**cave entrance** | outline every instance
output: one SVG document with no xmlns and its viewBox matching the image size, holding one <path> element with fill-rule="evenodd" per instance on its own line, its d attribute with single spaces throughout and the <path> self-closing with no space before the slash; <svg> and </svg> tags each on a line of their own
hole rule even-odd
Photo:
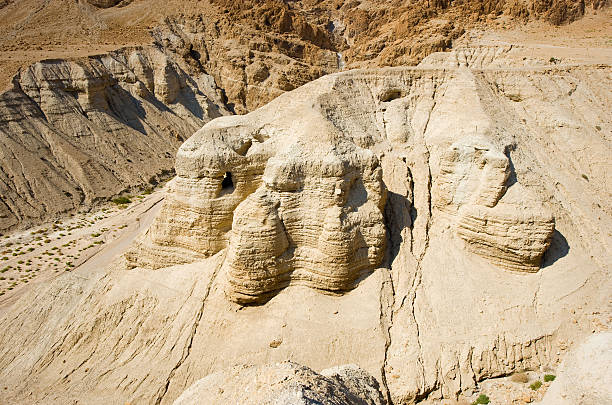
<svg viewBox="0 0 612 405">
<path fill-rule="evenodd" d="M 222 194 L 232 193 L 234 190 L 234 185 L 232 177 L 232 173 L 228 171 L 224 175 L 221 185 L 222 191 L 221 189 Z"/>
</svg>

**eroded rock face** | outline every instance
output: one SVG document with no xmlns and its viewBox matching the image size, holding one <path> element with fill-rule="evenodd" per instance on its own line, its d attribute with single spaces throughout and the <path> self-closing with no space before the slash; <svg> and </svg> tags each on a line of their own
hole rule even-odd
<svg viewBox="0 0 612 405">
<path fill-rule="evenodd" d="M 408 70 L 396 75 L 391 71 L 373 80 L 374 88 L 368 88 L 364 79 L 367 75 L 339 75 L 334 85 L 364 100 L 363 105 L 352 106 L 349 94 L 323 93 L 314 106 L 307 106 L 300 99 L 287 100 L 283 113 L 272 106 L 242 117 L 227 117 L 211 122 L 186 142 L 179 150 L 176 165 L 178 175 L 160 215 L 147 234 L 127 256 L 132 266 L 159 268 L 208 257 L 227 247 L 222 271 L 227 275 L 226 294 L 232 300 L 243 304 L 263 302 L 278 290 L 291 284 L 302 284 L 325 291 L 338 292 L 351 289 L 360 275 L 375 268 L 382 262 L 387 238 L 384 215 L 387 187 L 384 182 L 377 144 L 388 142 L 399 146 L 411 138 L 411 129 L 406 127 L 406 118 L 412 114 L 407 82 L 422 80 L 420 71 Z M 431 151 L 439 169 L 432 191 L 433 207 L 452 217 L 456 231 L 468 250 L 503 268 L 521 271 L 537 271 L 554 229 L 553 216 L 517 182 L 507 191 L 511 169 L 508 157 L 483 136 L 478 137 L 468 132 L 463 135 L 450 134 Z M 375 114 L 384 114 L 382 132 L 376 131 Z M 444 147 L 447 141 L 458 138 L 450 146 Z"/>
<path fill-rule="evenodd" d="M 379 381 L 382 390 L 397 404 L 456 399 L 475 390 L 480 381 L 527 369 L 554 366 L 571 341 L 608 327 L 612 216 L 607 197 L 610 193 L 610 69 L 609 65 L 522 69 L 447 68 L 395 68 L 344 72 L 318 79 L 244 116 L 222 117 L 207 124 L 179 148 L 176 175 L 155 222 L 129 253 L 127 267 L 122 257 L 106 269 L 81 267 L 34 289 L 0 319 L 0 378 L 9 389 L 0 391 L 0 401 L 11 403 L 117 402 L 171 404 L 186 388 L 209 375 L 222 375 L 235 364 L 263 365 L 292 360 L 318 371 L 340 364 L 357 364 Z M 552 215 L 555 219 L 553 236 L 537 273 L 533 273 L 550 231 Z"/>
<path fill-rule="evenodd" d="M 344 151 L 342 147 L 318 145 L 314 150 L 303 150 L 298 144 L 288 152 L 271 158 L 264 172 L 262 185 L 236 208 L 225 266 L 229 275 L 228 296 L 233 300 L 244 303 L 254 301 L 291 283 L 299 283 L 327 291 L 341 291 L 351 289 L 362 272 L 372 269 L 382 261 L 386 237 L 382 211 L 385 203 L 386 191 L 381 179 L 382 173 L 376 158 L 370 151 L 357 149 Z"/>
<path fill-rule="evenodd" d="M 440 174 L 433 191 L 435 207 L 456 217 L 456 229 L 458 234 L 464 241 L 467 249 L 506 269 L 533 272 L 539 270 L 542 257 L 549 246 L 554 228 L 554 217 L 543 205 L 518 183 L 512 185 L 507 189 L 508 178 L 511 173 L 509 159 L 491 144 L 481 139 L 472 139 L 468 138 L 452 145 L 442 158 Z"/>
<path fill-rule="evenodd" d="M 109 8 L 114 6 L 120 3 L 122 1 L 120 0 L 87 0 L 87 2 L 98 8 Z"/>
<path fill-rule="evenodd" d="M 291 362 L 258 366 L 240 366 L 212 374 L 196 382 L 174 401 L 174 405 L 185 405 L 229 403 L 273 405 L 305 405 L 310 404 L 333 405 L 385 405 L 386 401 L 380 391 L 378 381 L 355 365 L 348 365 L 322 371 L 317 373 L 307 367 Z"/>
<path fill-rule="evenodd" d="M 142 265 L 157 268 L 210 256 L 227 247 L 224 270 L 228 275 L 227 296 L 240 304 L 262 301 L 272 293 L 292 283 L 304 284 L 325 291 L 342 291 L 352 288 L 360 275 L 381 263 L 384 254 L 386 238 L 383 213 L 386 199 L 386 189 L 382 181 L 382 170 L 375 154 L 336 134 L 321 117 L 313 116 L 308 122 L 272 136 L 261 131 L 262 126 L 248 117 L 228 117 L 214 122 L 204 128 L 181 147 L 177 160 L 177 178 L 172 188 L 173 194 L 165 204 L 159 217 L 138 247 L 127 255 L 134 265 Z M 313 144 L 308 129 L 320 131 L 320 137 Z M 175 247 L 193 252 L 186 255 L 177 254 Z"/>
<path fill-rule="evenodd" d="M 124 48 L 112 53 L 70 61 L 62 60 L 49 60 L 33 64 L 14 79 L 12 89 L 0 95 L 0 159 L 2 163 L 0 174 L 0 230 L 37 223 L 94 203 L 98 200 L 111 197 L 125 190 L 152 184 L 172 172 L 175 152 L 183 141 L 206 122 L 227 112 L 212 80 L 207 81 L 205 75 L 192 79 L 169 57 L 157 48 Z"/>
<path fill-rule="evenodd" d="M 215 0 L 210 8 L 165 18 L 163 24 L 155 29 L 153 36 L 158 44 L 174 51 L 197 69 L 202 69 L 214 76 L 216 81 L 225 91 L 230 105 L 238 115 L 252 111 L 279 96 L 321 76 L 345 69 L 386 66 L 405 66 L 416 65 L 429 55 L 450 49 L 455 41 L 473 25 L 481 26 L 494 16 L 504 15 L 511 23 L 521 24 L 528 20 L 544 20 L 557 25 L 569 23 L 582 18 L 585 12 L 585 2 L 572 0 L 486 0 L 478 2 L 426 1 L 404 3 L 385 0 L 353 1 L 340 2 L 336 0 L 309 1 L 251 0 Z M 591 0 L 586 3 L 595 10 L 603 4 L 602 0 Z"/>
</svg>

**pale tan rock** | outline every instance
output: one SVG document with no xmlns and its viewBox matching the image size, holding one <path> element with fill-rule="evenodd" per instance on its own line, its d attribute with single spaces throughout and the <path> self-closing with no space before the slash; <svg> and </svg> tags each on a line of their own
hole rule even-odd
<svg viewBox="0 0 612 405">
<path fill-rule="evenodd" d="M 370 271 L 382 261 L 386 239 L 382 212 L 385 204 L 386 193 L 378 160 L 374 154 L 348 141 L 341 141 L 325 135 L 312 146 L 309 130 L 325 130 L 329 123 L 313 113 L 306 126 L 294 125 L 292 130 L 281 133 L 274 137 L 261 134 L 261 126 L 249 116 L 218 120 L 205 127 L 181 147 L 177 159 L 177 177 L 160 215 L 140 244 L 128 257 L 136 265 L 147 265 L 156 268 L 178 263 L 177 255 L 169 251 L 167 261 L 161 258 L 171 245 L 193 249 L 194 255 L 182 254 L 184 262 L 214 254 L 228 246 L 223 270 L 229 274 L 227 292 L 229 298 L 242 303 L 258 302 L 291 283 L 303 284 L 326 291 L 342 291 L 350 289 L 363 272 Z"/>
<path fill-rule="evenodd" d="M 239 302 L 250 302 L 292 283 L 298 283 L 326 291 L 342 291 L 351 289 L 362 272 L 371 270 L 382 261 L 385 243 L 382 209 L 385 202 L 385 192 L 377 159 L 369 152 L 357 150 L 338 151 L 335 146 L 327 149 L 322 145 L 313 151 L 291 149 L 291 155 L 282 154 L 270 159 L 264 173 L 262 186 L 235 209 L 226 262 L 230 285 L 227 291 L 230 298 Z"/>
<path fill-rule="evenodd" d="M 512 270 L 534 272 L 539 270 L 541 259 L 550 244 L 554 226 L 554 219 L 551 213 L 532 195 L 518 183 L 513 184 L 507 191 L 507 184 L 510 173 L 510 161 L 502 152 L 496 151 L 494 146 L 481 139 L 466 138 L 458 143 L 453 144 L 443 156 L 439 175 L 433 190 L 434 205 L 455 218 L 457 234 L 463 239 L 468 250 L 483 257 L 501 267 Z"/>
<path fill-rule="evenodd" d="M 15 77 L 12 90 L 0 94 L 0 157 L 3 169 L 0 173 L 0 230 L 31 225 L 82 208 L 90 207 L 98 201 L 112 197 L 127 190 L 148 187 L 172 173 L 175 152 L 183 141 L 210 119 L 227 113 L 213 83 L 202 80 L 201 87 L 166 55 L 153 47 L 127 48 L 94 57 L 74 60 L 52 60 L 35 63 Z"/>
<path fill-rule="evenodd" d="M 609 164 L 610 71 L 610 66 L 575 66 L 528 70 L 399 68 L 351 71 L 325 77 L 303 86 L 244 116 L 219 118 L 204 126 L 181 147 L 176 162 L 177 174 L 153 227 L 131 249 L 127 264 L 122 257 L 108 268 L 77 270 L 32 290 L 11 308 L 6 308 L 0 320 L 0 378 L 8 388 L 0 391 L 0 401 L 8 403 L 171 403 L 196 381 L 239 364 L 258 366 L 291 360 L 317 371 L 343 364 L 356 364 L 379 381 L 384 395 L 401 404 L 473 396 L 481 381 L 555 365 L 569 344 L 592 332 L 595 317 L 609 324 L 609 272 L 612 220 L 607 197 L 610 193 Z M 279 265 L 292 242 L 315 253 L 294 258 L 316 258 L 316 249 L 328 255 L 323 269 L 351 287 L 337 292 L 329 281 L 293 264 L 292 273 L 310 281 L 293 280 L 279 292 Z M 456 226 L 464 211 L 475 216 L 478 225 L 467 240 L 493 245 L 483 256 L 468 249 Z M 509 264 L 534 265 L 553 216 L 555 229 L 538 273 L 503 270 Z M 355 281 L 353 271 L 361 265 L 350 252 L 368 245 L 368 266 Z M 350 179 L 361 180 L 369 198 L 351 198 Z M 382 229 L 386 246 L 379 264 L 370 264 L 379 242 Z M 453 145 L 465 145 L 461 160 L 444 158 Z M 511 220 L 511 234 L 499 234 L 498 225 Z M 475 158 L 478 143 L 485 143 L 484 160 Z M 533 231 L 532 245 L 514 242 Z M 440 195 L 457 206 L 441 209 Z M 507 97 L 521 90 L 522 102 Z M 254 266 L 241 266 L 244 257 Z"/>
<path fill-rule="evenodd" d="M 555 379 L 552 383 L 541 402 L 537 402 L 542 405 L 597 404 L 603 404 L 612 402 L 612 332 L 605 332 L 592 335 L 570 350 L 559 368 Z"/>
<path fill-rule="evenodd" d="M 440 173 L 433 190 L 434 205 L 439 209 L 455 213 L 462 205 L 479 205 L 487 207 L 494 207 L 506 190 L 506 182 L 510 174 L 510 169 L 508 159 L 504 154 L 496 150 L 494 146 L 485 140 L 468 138 L 454 144 L 443 155 L 440 167 Z"/>
<path fill-rule="evenodd" d="M 536 201 L 524 197 L 528 192 L 518 184 L 511 187 L 505 194 L 519 197 L 511 203 L 510 198 L 506 196 L 492 208 L 480 205 L 468 205 L 461 208 L 457 222 L 457 233 L 466 243 L 466 248 L 503 268 L 519 271 L 535 272 L 539 270 L 542 257 L 550 245 L 554 227 L 554 217 Z"/>
<path fill-rule="evenodd" d="M 385 405 L 386 401 L 380 392 L 378 382 L 362 370 L 355 366 L 343 366 L 330 370 L 324 370 L 319 374 L 308 368 L 291 362 L 259 366 L 238 366 L 228 370 L 212 374 L 196 382 L 174 401 L 174 405 L 186 405 L 208 403 L 212 404 L 229 403 L 273 405 L 305 405 L 314 403 L 328 405 Z"/>
</svg>

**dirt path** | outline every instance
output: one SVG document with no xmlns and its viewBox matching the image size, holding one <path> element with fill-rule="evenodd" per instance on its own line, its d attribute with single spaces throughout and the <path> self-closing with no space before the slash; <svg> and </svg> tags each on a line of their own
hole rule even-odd
<svg viewBox="0 0 612 405">
<path fill-rule="evenodd" d="M 78 214 L 66 221 L 61 221 L 5 236 L 0 243 L 0 313 L 32 287 L 46 283 L 66 271 L 78 271 L 79 275 L 87 277 L 100 271 L 117 256 L 123 253 L 135 238 L 142 232 L 149 227 L 163 200 L 164 189 L 160 189 L 150 194 L 133 197 L 133 202 L 126 206 L 115 206 L 111 204 L 95 212 Z"/>
</svg>

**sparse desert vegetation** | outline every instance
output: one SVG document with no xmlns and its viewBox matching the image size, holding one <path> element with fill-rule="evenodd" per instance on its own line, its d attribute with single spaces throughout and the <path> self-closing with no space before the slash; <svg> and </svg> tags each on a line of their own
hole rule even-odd
<svg viewBox="0 0 612 405">
<path fill-rule="evenodd" d="M 114 201 L 94 212 L 83 212 L 38 228 L 1 236 L 4 242 L 0 242 L 0 260 L 4 265 L 0 270 L 0 304 L 23 286 L 32 281 L 43 279 L 56 275 L 63 271 L 68 272 L 72 271 L 106 244 L 121 236 L 128 226 L 124 221 L 122 209 L 130 198 L 122 197 L 117 205 Z M 156 199 L 152 188 L 149 193 L 138 195 L 134 208 Z"/>
<path fill-rule="evenodd" d="M 531 389 L 535 391 L 542 387 L 542 382 L 538 380 L 539 381 L 536 381 L 529 386 Z"/>
<path fill-rule="evenodd" d="M 490 401 L 489 397 L 485 394 L 480 394 L 476 400 L 476 401 L 473 402 L 472 405 L 476 405 L 485 404 L 485 405 L 490 403 Z"/>
</svg>

